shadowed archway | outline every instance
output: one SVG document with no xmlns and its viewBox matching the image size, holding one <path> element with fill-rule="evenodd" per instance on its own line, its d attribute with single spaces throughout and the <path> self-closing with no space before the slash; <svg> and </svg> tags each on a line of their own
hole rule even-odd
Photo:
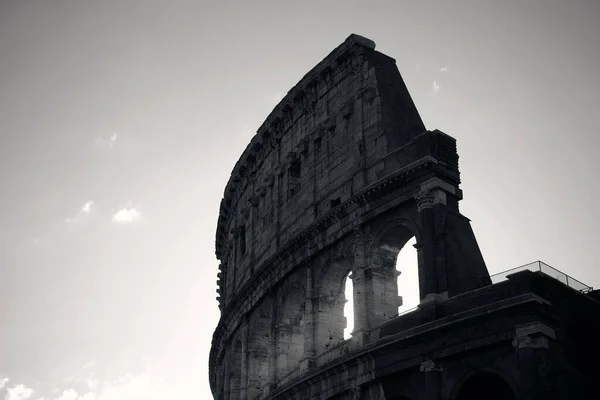
<svg viewBox="0 0 600 400">
<path fill-rule="evenodd" d="M 482 399 L 491 400 L 515 400 L 516 397 L 513 391 L 507 382 L 495 373 L 487 372 L 479 372 L 470 377 L 459 386 L 458 390 L 452 400 L 478 400 Z"/>
</svg>

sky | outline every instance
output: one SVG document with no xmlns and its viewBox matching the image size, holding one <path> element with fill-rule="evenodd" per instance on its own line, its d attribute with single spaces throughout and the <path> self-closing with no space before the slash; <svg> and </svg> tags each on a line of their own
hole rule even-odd
<svg viewBox="0 0 600 400">
<path fill-rule="evenodd" d="M 460 209 L 470 220 L 491 274 L 539 259 L 593 287 L 600 287 L 598 197 L 599 146 L 598 109 L 600 50 L 600 3 L 594 0 L 416 1 L 239 1 L 127 0 L 0 0 L 0 400 L 101 400 L 209 399 L 208 355 L 219 312 L 215 298 L 217 265 L 213 247 L 219 204 L 231 170 L 258 127 L 285 93 L 352 32 L 375 40 L 378 50 L 394 58 L 428 130 L 440 129 L 457 139 L 464 194 Z M 407 266 L 400 285 L 407 305 L 416 304 L 415 271 Z"/>
</svg>

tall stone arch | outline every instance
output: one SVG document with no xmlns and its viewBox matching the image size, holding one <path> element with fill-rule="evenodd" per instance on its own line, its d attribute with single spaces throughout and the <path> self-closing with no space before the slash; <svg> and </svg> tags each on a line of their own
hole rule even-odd
<svg viewBox="0 0 600 400">
<path fill-rule="evenodd" d="M 346 252 L 332 257 L 324 261 L 321 267 L 315 301 L 315 351 L 316 355 L 329 350 L 344 341 L 344 330 L 347 325 L 347 321 L 344 315 L 344 307 L 347 300 L 345 294 L 345 284 L 352 270 L 352 259 Z"/>
<path fill-rule="evenodd" d="M 247 396 L 248 400 L 254 400 L 260 398 L 264 393 L 269 382 L 269 366 L 272 349 L 272 320 L 273 298 L 269 296 L 262 301 L 260 306 L 255 309 L 249 321 L 248 338 L 248 373 Z"/>
<path fill-rule="evenodd" d="M 276 327 L 277 331 L 277 348 L 276 365 L 279 376 L 284 377 L 291 371 L 298 367 L 300 362 L 304 355 L 305 333 L 305 318 L 306 298 L 305 285 L 301 278 L 295 279 L 292 276 L 280 290 L 280 300 L 278 318 Z"/>
</svg>

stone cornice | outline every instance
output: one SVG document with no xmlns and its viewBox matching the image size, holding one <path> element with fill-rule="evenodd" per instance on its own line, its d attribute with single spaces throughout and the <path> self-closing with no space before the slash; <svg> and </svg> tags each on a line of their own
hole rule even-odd
<svg viewBox="0 0 600 400">
<path fill-rule="evenodd" d="M 253 171 L 257 163 L 269 152 L 265 148 L 267 143 L 273 143 L 273 139 L 281 136 L 281 127 L 284 121 L 293 120 L 293 109 L 299 107 L 303 108 L 302 113 L 308 112 L 307 106 L 313 107 L 316 94 L 313 89 L 317 80 L 323 79 L 327 82 L 326 72 L 345 65 L 338 61 L 366 49 L 375 50 L 375 42 L 356 34 L 352 34 L 311 70 L 294 86 L 273 110 L 262 124 L 234 167 L 224 192 L 224 197 L 221 202 L 217 226 L 216 241 L 216 256 L 220 259 L 223 252 L 223 242 L 226 237 L 227 224 L 230 217 L 230 208 L 233 202 L 232 197 L 246 174 Z M 309 101 L 305 101 L 307 97 Z"/>
</svg>

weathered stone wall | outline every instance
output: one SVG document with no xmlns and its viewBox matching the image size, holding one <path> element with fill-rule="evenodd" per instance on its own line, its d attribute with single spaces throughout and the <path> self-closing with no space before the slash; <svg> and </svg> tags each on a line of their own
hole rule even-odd
<svg viewBox="0 0 600 400">
<path fill-rule="evenodd" d="M 277 248 L 322 216 L 336 204 L 346 201 L 354 194 L 379 177 L 377 173 L 369 172 L 369 168 L 381 169 L 380 161 L 390 152 L 402 146 L 425 129 L 392 59 L 374 51 L 374 43 L 353 35 L 304 78 L 277 106 L 246 150 L 234 170 L 223 200 L 217 237 L 217 253 L 222 262 L 222 271 L 227 277 L 221 295 L 224 303 L 245 283 L 259 263 L 275 253 Z"/>
<path fill-rule="evenodd" d="M 392 58 L 375 51 L 373 42 L 353 34 L 301 80 L 271 113 L 234 168 L 222 202 L 217 231 L 216 252 L 221 263 L 218 283 L 222 316 L 214 335 L 210 358 L 211 386 L 216 398 L 236 399 L 291 398 L 281 390 L 315 371 L 352 355 L 377 339 L 373 332 L 396 317 L 401 298 L 398 293 L 395 263 L 398 252 L 412 236 L 416 237 L 419 262 L 419 290 L 423 306 L 490 284 L 489 275 L 467 219 L 458 212 L 458 201 L 462 198 L 455 139 L 439 131 L 426 131 Z M 344 284 L 348 278 L 352 281 L 354 297 L 354 331 L 350 340 L 342 338 L 347 322 L 342 312 L 345 303 Z M 353 396 L 343 382 L 330 382 L 321 388 L 332 396 Z M 370 379 L 369 360 L 356 361 L 364 379 Z"/>
</svg>

